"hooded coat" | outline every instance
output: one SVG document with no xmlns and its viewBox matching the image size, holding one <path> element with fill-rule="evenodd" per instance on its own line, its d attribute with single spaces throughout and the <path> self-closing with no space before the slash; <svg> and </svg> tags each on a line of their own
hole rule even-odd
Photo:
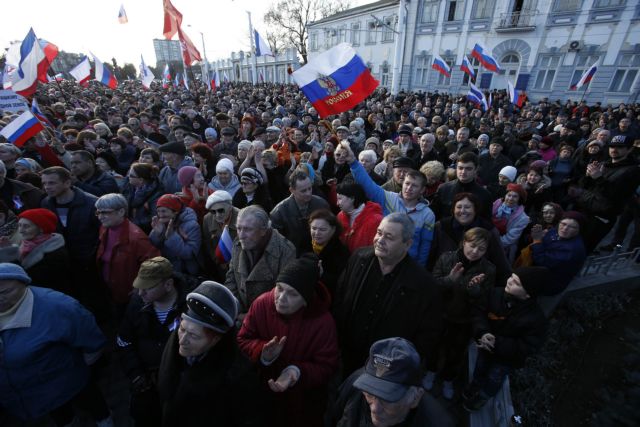
<svg viewBox="0 0 640 427">
<path fill-rule="evenodd" d="M 165 232 L 159 233 L 154 230 L 151 231 L 149 237 L 154 246 L 160 250 L 162 256 L 166 258 L 172 263 L 174 270 L 183 273 L 193 275 L 197 275 L 199 271 L 199 260 L 198 260 L 201 244 L 201 233 L 196 214 L 191 208 L 186 207 L 175 217 L 174 230 L 168 238 L 165 236 Z"/>
</svg>

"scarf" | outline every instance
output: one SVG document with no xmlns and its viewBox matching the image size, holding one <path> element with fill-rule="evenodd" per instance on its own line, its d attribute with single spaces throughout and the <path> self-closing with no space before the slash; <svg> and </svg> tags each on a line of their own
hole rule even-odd
<svg viewBox="0 0 640 427">
<path fill-rule="evenodd" d="M 503 202 L 500 207 L 498 209 L 496 213 L 496 217 L 499 218 L 506 218 L 508 219 L 514 211 L 514 208 L 506 206 Z"/>
<path fill-rule="evenodd" d="M 23 240 L 20 245 L 19 250 L 20 259 L 23 259 L 38 246 L 50 239 L 52 236 L 52 234 L 47 234 L 43 233 L 30 240 Z"/>
<path fill-rule="evenodd" d="M 312 240 L 312 246 L 313 252 L 317 255 L 319 255 L 326 246 L 327 245 L 320 245 L 315 242 L 317 241 Z"/>
</svg>

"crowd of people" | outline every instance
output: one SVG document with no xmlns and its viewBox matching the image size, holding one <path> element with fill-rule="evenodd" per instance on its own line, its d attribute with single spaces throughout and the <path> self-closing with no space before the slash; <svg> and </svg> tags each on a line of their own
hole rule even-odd
<svg viewBox="0 0 640 427">
<path fill-rule="evenodd" d="M 94 83 L 85 88 L 66 81 L 41 85 L 35 96 L 48 121 L 48 128 L 19 147 L 3 141 L 0 145 L 0 424 L 17 425 L 51 420 L 60 427 L 71 423 L 78 409 L 90 414 L 99 426 L 114 425 L 110 410 L 97 383 L 98 372 L 113 359 L 130 382 L 130 416 L 138 426 L 212 425 L 229 426 L 415 426 L 456 424 L 456 404 L 475 412 L 498 393 L 506 377 L 544 344 L 547 323 L 536 297 L 563 293 L 591 253 L 608 253 L 629 240 L 628 250 L 640 246 L 640 106 L 543 100 L 513 107 L 504 92 L 494 92 L 492 108 L 485 112 L 455 94 L 402 92 L 394 97 L 381 87 L 353 110 L 323 119 L 294 85 L 232 83 L 211 92 L 202 86 L 143 89 L 139 82 L 127 81 L 114 91 Z M 479 349 L 475 369 L 468 375 L 465 362 L 470 342 Z M 5 126 L 18 115 L 4 112 L 0 124 Z"/>
</svg>

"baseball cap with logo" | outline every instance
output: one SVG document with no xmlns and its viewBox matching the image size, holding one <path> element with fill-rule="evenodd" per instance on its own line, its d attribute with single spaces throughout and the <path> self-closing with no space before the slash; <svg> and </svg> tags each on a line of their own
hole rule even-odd
<svg viewBox="0 0 640 427">
<path fill-rule="evenodd" d="M 357 378 L 353 385 L 358 389 L 389 402 L 395 402 L 401 399 L 411 386 L 422 386 L 422 373 L 419 354 L 413 344 L 404 338 L 390 338 L 376 341 L 370 348 L 370 354 L 363 373 Z"/>
<path fill-rule="evenodd" d="M 159 284 L 159 283 L 172 277 L 173 271 L 173 267 L 170 261 L 163 257 L 158 256 L 144 261 L 141 265 L 136 278 L 133 283 L 133 287 L 137 289 L 149 289 Z"/>
<path fill-rule="evenodd" d="M 631 146 L 630 141 L 631 143 L 631 139 L 624 135 L 617 135 L 612 138 L 608 145 L 611 147 L 629 147 Z"/>
</svg>

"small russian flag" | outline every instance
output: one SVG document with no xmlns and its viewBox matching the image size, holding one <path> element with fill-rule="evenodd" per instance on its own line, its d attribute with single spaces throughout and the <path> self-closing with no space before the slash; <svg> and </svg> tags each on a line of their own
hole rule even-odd
<svg viewBox="0 0 640 427">
<path fill-rule="evenodd" d="M 489 53 L 487 49 L 483 45 L 476 43 L 471 53 L 472 57 L 476 58 L 487 70 L 497 73 L 502 70 L 499 64 Z"/>
<path fill-rule="evenodd" d="M 474 84 L 470 83 L 469 85 L 470 87 L 469 91 L 467 95 L 467 99 L 477 105 L 483 107 L 484 111 L 488 110 L 488 104 L 484 94 L 481 90 L 477 88 Z"/>
<path fill-rule="evenodd" d="M 222 264 L 227 263 L 231 260 L 232 252 L 232 248 L 233 242 L 230 234 L 228 229 L 228 225 L 225 225 L 217 246 L 215 250 L 215 254 L 218 262 Z"/>
<path fill-rule="evenodd" d="M 464 72 L 468 75 L 471 80 L 475 80 L 476 77 L 472 66 L 466 55 L 464 55 L 463 58 L 462 63 L 460 67 L 460 70 Z"/>
<path fill-rule="evenodd" d="M 41 110 L 39 107 L 39 103 L 38 103 L 36 98 L 34 97 L 32 101 L 31 111 L 36 117 L 41 122 L 46 126 L 53 128 L 56 128 L 53 125 Z"/>
<path fill-rule="evenodd" d="M 96 56 L 92 54 L 95 64 L 95 80 L 96 80 L 112 89 L 116 89 L 118 83 L 115 77 L 112 73 Z"/>
<path fill-rule="evenodd" d="M 118 20 L 120 24 L 123 24 L 128 23 L 128 20 L 126 12 L 123 5 L 121 5 L 118 16 Z"/>
<path fill-rule="evenodd" d="M 581 87 L 588 84 L 593 78 L 597 70 L 597 65 L 595 64 L 585 71 L 579 80 L 570 87 L 571 90 L 576 90 Z"/>
<path fill-rule="evenodd" d="M 440 56 L 436 54 L 434 57 L 433 61 L 432 68 L 436 70 L 447 77 L 451 77 L 451 69 L 447 63 Z"/>
<path fill-rule="evenodd" d="M 11 122 L 0 131 L 0 135 L 4 136 L 8 141 L 19 147 L 23 147 L 24 143 L 44 129 L 43 124 L 29 111 L 24 111 L 23 113 Z"/>
</svg>

